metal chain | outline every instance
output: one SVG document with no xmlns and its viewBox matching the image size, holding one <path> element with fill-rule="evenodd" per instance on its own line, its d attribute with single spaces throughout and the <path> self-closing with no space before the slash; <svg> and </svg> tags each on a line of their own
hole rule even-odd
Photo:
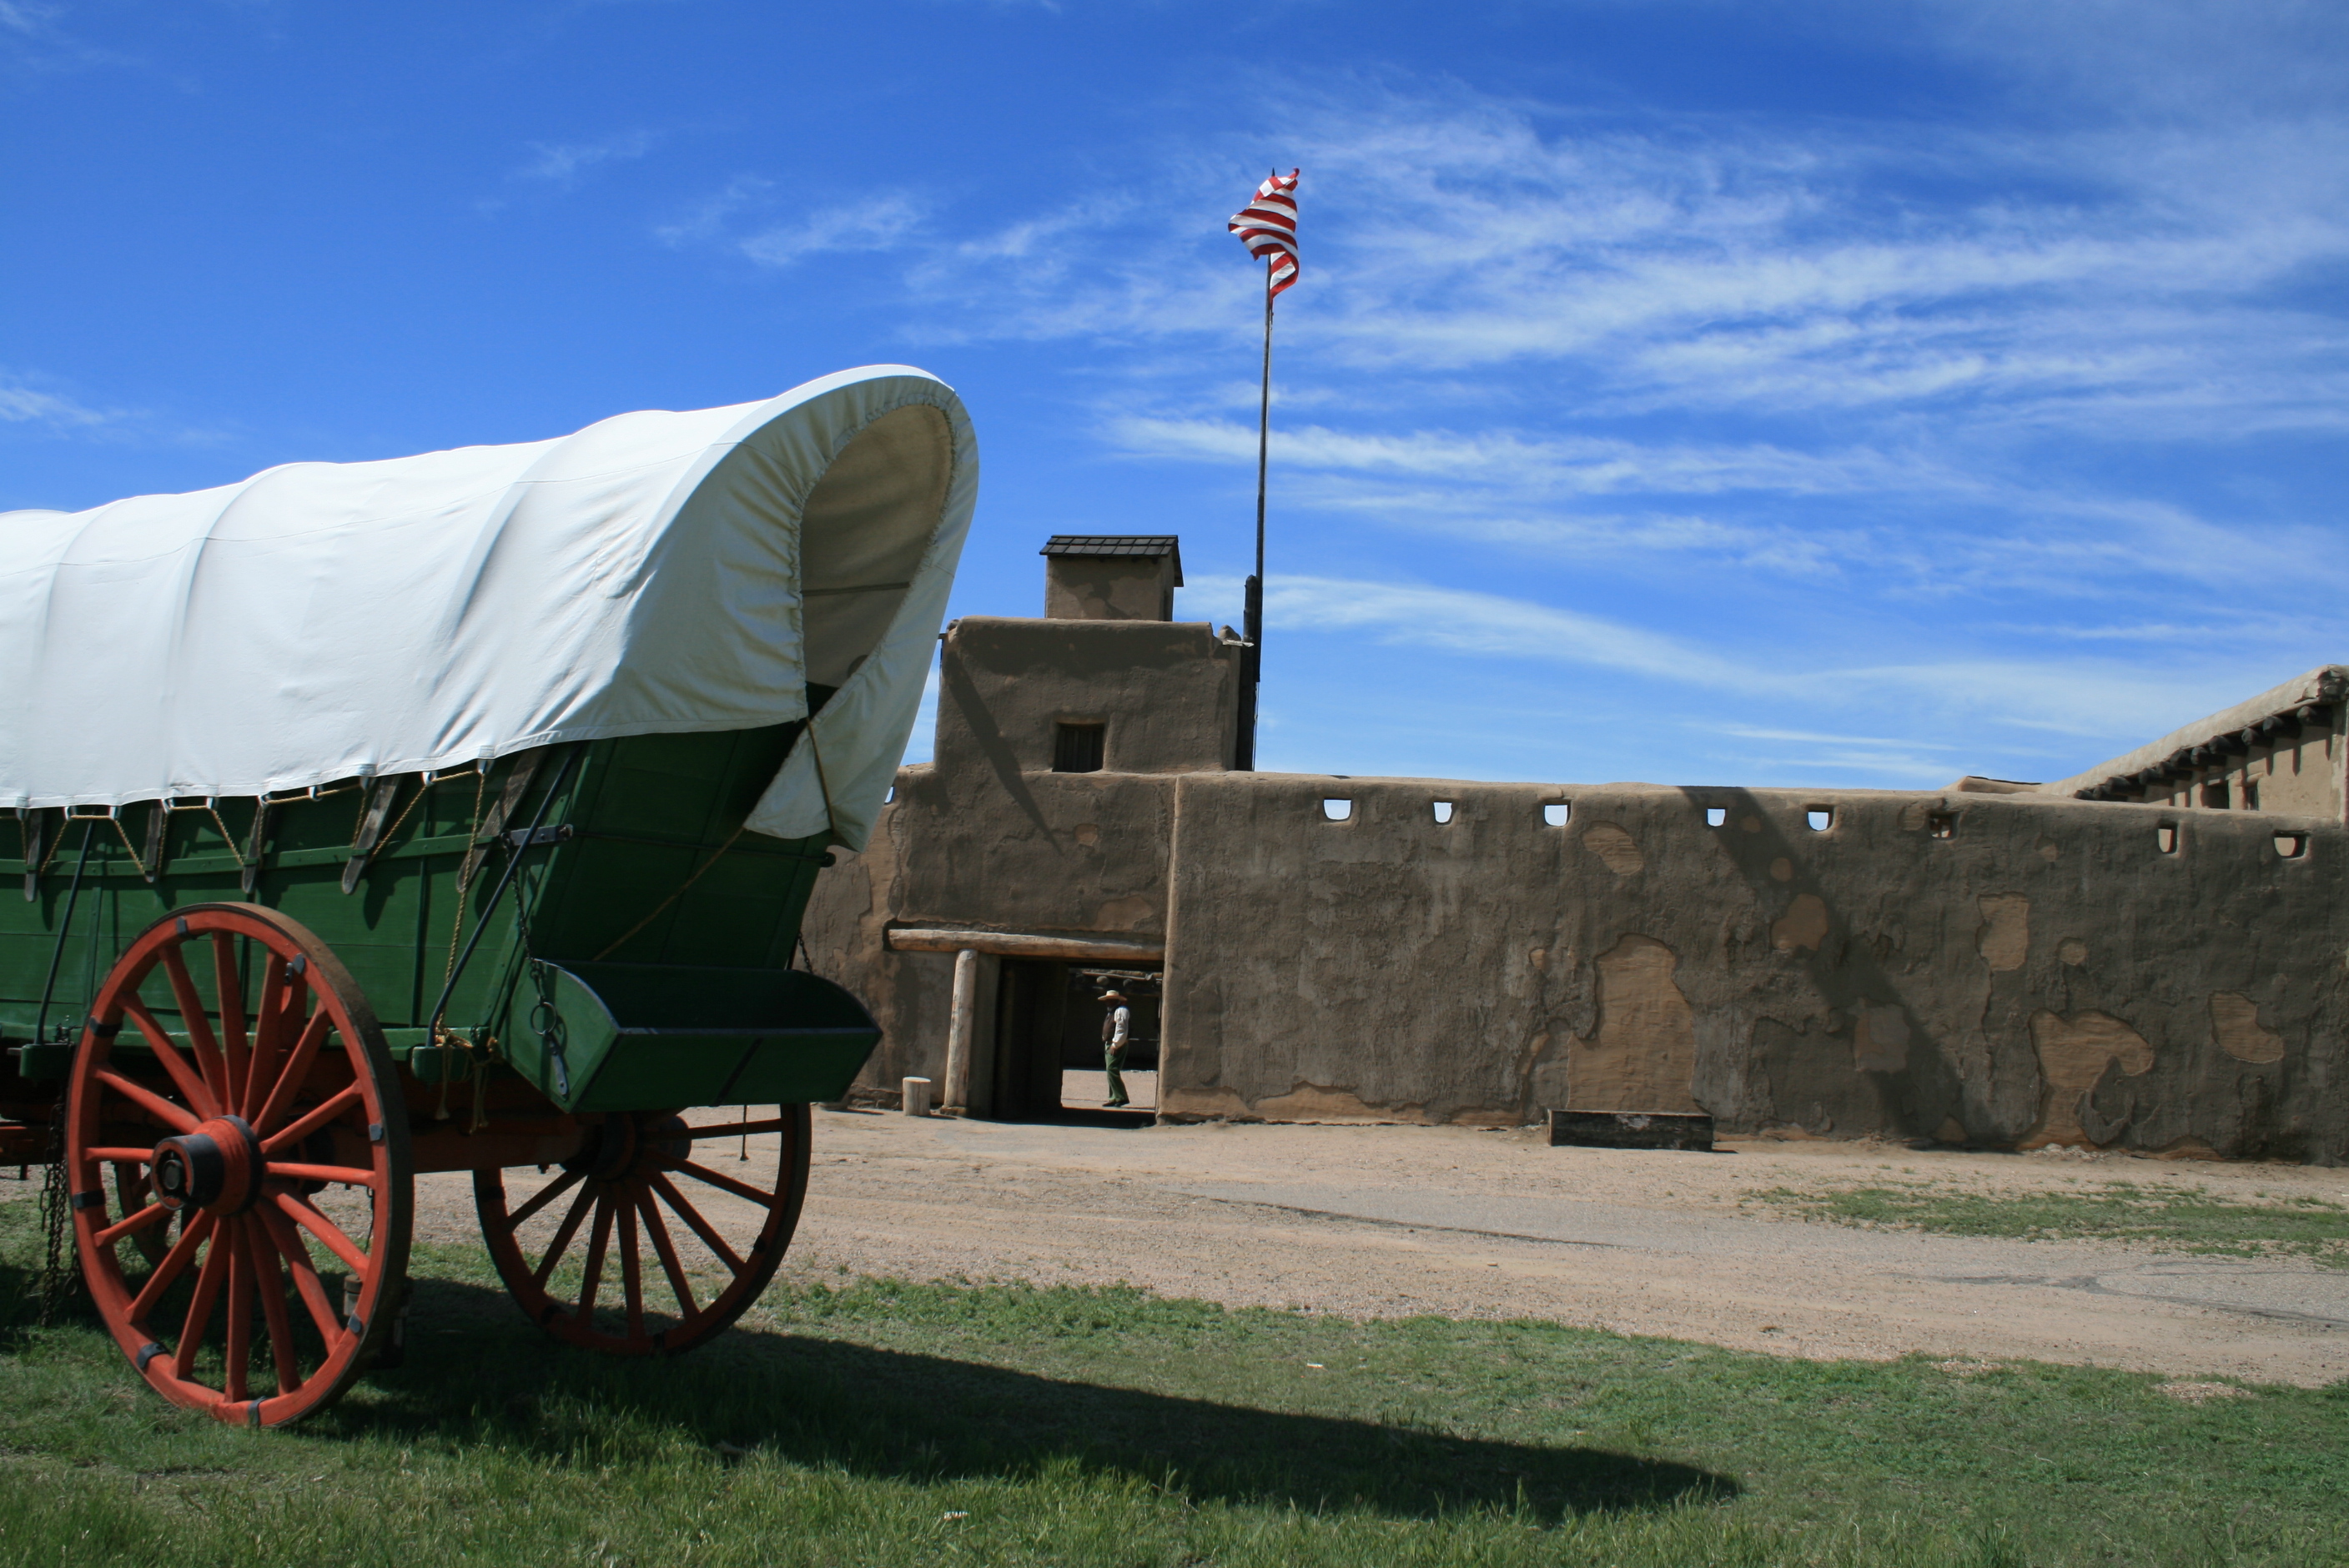
<svg viewBox="0 0 2349 1568">
<path fill-rule="evenodd" d="M 60 1092 L 51 1121 L 51 1143 L 41 1200 L 41 1216 L 46 1240 L 46 1254 L 41 1281 L 39 1324 L 47 1327 L 55 1323 L 69 1299 L 77 1275 L 66 1264 L 67 1240 L 69 1226 L 68 1178 L 65 1155 L 65 1122 L 67 1096 Z"/>
</svg>

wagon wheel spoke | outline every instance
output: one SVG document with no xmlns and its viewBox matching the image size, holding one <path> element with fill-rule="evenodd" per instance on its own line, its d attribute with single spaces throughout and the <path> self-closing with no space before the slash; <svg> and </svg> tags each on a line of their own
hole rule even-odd
<svg viewBox="0 0 2349 1568">
<path fill-rule="evenodd" d="M 566 1171 L 561 1178 L 550 1183 L 532 1199 L 508 1216 L 508 1222 L 517 1229 L 564 1192 L 585 1179 L 584 1171 Z"/>
<path fill-rule="evenodd" d="M 205 1010 L 177 945 L 163 948 L 160 956 L 176 1005 L 204 1084 L 210 1088 L 215 1108 L 235 1104 L 236 1062 L 223 1058 Z M 215 1109 L 205 1111 L 209 1115 L 220 1113 Z M 141 1026 L 144 1031 L 148 1021 L 141 1019 Z"/>
<path fill-rule="evenodd" d="M 285 1306 L 286 1284 L 278 1253 L 258 1222 L 244 1225 L 245 1243 L 270 1341 L 277 1392 L 280 1396 L 297 1391 L 302 1381 L 290 1317 Z"/>
<path fill-rule="evenodd" d="M 636 1209 L 632 1193 L 622 1188 L 608 1202 L 617 1212 L 619 1234 L 619 1254 L 622 1269 L 627 1336 L 632 1342 L 644 1338 L 644 1309 Z"/>
<path fill-rule="evenodd" d="M 647 1188 L 639 1182 L 633 1191 L 633 1202 L 642 1215 L 646 1228 L 680 1310 L 688 1318 L 700 1312 L 664 1222 Z"/>
<path fill-rule="evenodd" d="M 253 1301 L 256 1284 L 252 1276 L 250 1258 L 243 1243 L 244 1225 L 241 1218 L 225 1222 L 221 1228 L 222 1246 L 227 1253 L 225 1359 L 226 1363 L 226 1399 L 233 1403 L 251 1398 L 249 1384 Z"/>
<path fill-rule="evenodd" d="M 199 1124 L 199 1118 L 183 1108 L 169 1101 L 140 1085 L 109 1069 L 99 1069 L 92 1075 L 96 1081 L 121 1095 L 148 1114 L 179 1132 L 191 1132 Z"/>
<path fill-rule="evenodd" d="M 157 1264 L 129 1308 L 127 1317 L 133 1325 L 143 1324 L 162 1296 L 191 1264 L 199 1247 L 214 1224 L 211 1215 L 201 1215 L 183 1228 L 181 1237 Z"/>
<path fill-rule="evenodd" d="M 340 1117 L 352 1107 L 362 1105 L 364 1098 L 361 1088 L 355 1082 L 321 1103 L 295 1121 L 268 1134 L 261 1140 L 264 1155 L 274 1155 L 282 1150 L 298 1145 L 311 1134 Z"/>
<path fill-rule="evenodd" d="M 730 1270 L 740 1274 L 744 1266 L 742 1261 L 723 1237 L 666 1177 L 656 1171 L 647 1175 L 647 1183 L 726 1264 Z"/>
<path fill-rule="evenodd" d="M 255 1053 L 274 1051 L 280 1042 L 285 1001 L 287 961 L 284 954 L 272 951 L 266 954 L 258 1000 L 258 1014 L 253 1024 L 252 1043 Z"/>
<path fill-rule="evenodd" d="M 699 1181 L 763 1207 L 772 1201 L 772 1195 L 741 1181 L 691 1161 L 657 1154 L 654 1159 L 664 1168 L 691 1176 Z"/>
<path fill-rule="evenodd" d="M 307 1202 L 292 1194 L 279 1192 L 272 1196 L 280 1211 L 316 1236 L 346 1265 L 363 1276 L 370 1273 L 368 1260 L 357 1245 L 332 1220 Z"/>
<path fill-rule="evenodd" d="M 99 1246 L 109 1246 L 119 1240 L 168 1219 L 174 1212 L 160 1203 L 151 1203 L 120 1222 L 99 1230 L 95 1238 Z"/>
<path fill-rule="evenodd" d="M 608 1195 L 597 1197 L 594 1226 L 577 1308 L 578 1318 L 583 1323 L 591 1322 L 601 1284 L 603 1268 L 612 1232 L 613 1204 Z"/>
<path fill-rule="evenodd" d="M 178 1377 L 190 1378 L 208 1332 L 228 1271 L 228 1251 L 223 1247 L 222 1228 L 216 1222 L 209 1227 L 210 1243 L 173 1356 Z"/>
<path fill-rule="evenodd" d="M 183 1100 L 201 1117 L 219 1116 L 222 1103 L 209 1075 L 190 1064 L 144 1003 L 135 996 L 125 999 L 124 1012 L 136 1024 L 155 1056 L 177 1087 Z"/>
<path fill-rule="evenodd" d="M 244 1106 L 255 1071 L 251 1057 L 251 1044 L 236 954 L 235 938 L 225 932 L 215 932 L 211 935 L 215 988 L 220 1008 L 219 1037 L 231 1061 L 245 1060 L 245 1075 L 240 1087 L 238 1104 Z"/>
<path fill-rule="evenodd" d="M 331 1016 L 323 1009 L 310 1018 L 262 1106 L 247 1119 L 257 1133 L 265 1134 L 274 1129 L 307 1078 L 332 1024 Z M 257 1048 L 256 1061 L 269 1054 Z"/>
<path fill-rule="evenodd" d="M 582 1188 L 532 1276 L 533 1284 L 543 1287 L 565 1252 L 595 1200 L 593 1188 Z"/>
<path fill-rule="evenodd" d="M 342 1327 L 308 1253 L 291 1223 L 281 1214 L 265 1209 L 256 1212 L 272 1242 L 292 1273 L 295 1287 L 323 1340 L 331 1349 Z"/>
</svg>

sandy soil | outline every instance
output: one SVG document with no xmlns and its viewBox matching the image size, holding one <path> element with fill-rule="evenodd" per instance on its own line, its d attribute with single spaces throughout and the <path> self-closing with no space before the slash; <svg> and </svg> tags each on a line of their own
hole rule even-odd
<svg viewBox="0 0 2349 1568">
<path fill-rule="evenodd" d="M 2154 1161 L 2116 1156 L 1992 1155 L 1821 1142 L 1738 1141 L 1713 1154 L 1549 1149 L 1538 1132 L 1403 1127 L 1216 1125 L 1126 1128 L 996 1123 L 866 1111 L 817 1112 L 810 1196 L 785 1274 L 805 1279 L 849 1274 L 1132 1284 L 1234 1305 L 1291 1305 L 1359 1315 L 1523 1316 L 1807 1357 L 2027 1358 L 2315 1386 L 2349 1377 L 2349 1274 L 2300 1259 L 2200 1258 L 2111 1243 L 2008 1242 L 1861 1230 L 1792 1219 L 1754 1192 L 1928 1179 L 1995 1193 L 2158 1181 L 2224 1194 L 2349 1198 L 2349 1171 Z M 431 1240 L 477 1236 L 469 1176 L 419 1178 L 419 1233 Z M 702 1144 L 710 1166 L 754 1181 L 773 1171 L 773 1138 Z M 698 1189 L 712 1221 L 732 1233 L 750 1212 Z M 0 1182 L 0 1201 L 36 1191 L 33 1183 Z M 509 1172 L 517 1198 L 546 1178 Z"/>
<path fill-rule="evenodd" d="M 1932 1178 L 1986 1191 L 2048 1190 L 2118 1180 L 2171 1181 L 2221 1193 L 2349 1197 L 2349 1172 L 2291 1167 L 1906 1150 L 1849 1144 L 1744 1141 L 1715 1154 L 1548 1149 L 1538 1133 L 1395 1127 L 1204 1125 L 1122 1130 L 818 1111 L 810 1198 L 786 1270 L 802 1278 L 856 1274 L 1130 1284 L 1232 1304 L 1291 1305 L 1361 1315 L 1526 1316 L 1805 1357 L 2025 1358 L 2317 1385 L 2349 1377 L 2349 1273 L 2300 1261 L 2178 1256 L 2109 1243 L 1990 1242 L 1802 1222 L 1749 1200 L 1754 1191 Z M 450 1234 L 471 1231 L 466 1179 L 432 1177 L 419 1206 Z M 730 1144 L 712 1163 L 740 1170 Z M 753 1139 L 750 1165 L 772 1161 Z"/>
</svg>

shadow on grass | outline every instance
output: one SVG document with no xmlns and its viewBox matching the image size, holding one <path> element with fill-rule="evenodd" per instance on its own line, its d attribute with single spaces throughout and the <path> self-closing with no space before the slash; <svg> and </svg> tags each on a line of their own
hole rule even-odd
<svg viewBox="0 0 2349 1568">
<path fill-rule="evenodd" d="M 1527 1510 L 1547 1523 L 1583 1513 L 1651 1510 L 1736 1496 L 1734 1481 L 1692 1467 L 1595 1449 L 1499 1441 L 1371 1421 L 1280 1412 L 1050 1377 L 942 1357 L 740 1326 L 675 1361 L 621 1361 L 560 1347 L 528 1329 L 502 1292 L 440 1279 L 419 1279 L 410 1323 L 419 1331 L 404 1368 L 375 1377 L 376 1397 L 329 1414 L 322 1424 L 400 1441 L 450 1438 L 502 1443 L 558 1460 L 582 1457 L 581 1441 L 612 1438 L 616 1418 L 644 1441 L 680 1436 L 719 1452 L 761 1451 L 787 1462 L 905 1480 L 1029 1478 L 1056 1465 L 1161 1485 L 1199 1499 L 1306 1509 L 1354 1506 L 1415 1519 L 1466 1509 Z"/>
<path fill-rule="evenodd" d="M 1584 1513 L 1644 1511 L 1736 1496 L 1734 1481 L 1692 1467 L 1594 1449 L 1495 1441 L 1410 1425 L 1287 1413 L 1037 1375 L 969 1361 L 770 1330 L 738 1328 L 676 1360 L 611 1359 L 558 1346 L 527 1326 L 502 1289 L 429 1276 L 416 1279 L 407 1365 L 370 1375 L 368 1386 L 299 1428 L 305 1438 L 371 1439 L 403 1446 L 502 1445 L 560 1466 L 622 1465 L 675 1455 L 680 1443 L 733 1460 L 757 1452 L 786 1463 L 917 1483 L 954 1479 L 1030 1480 L 1049 1471 L 1105 1480 L 1135 1480 L 1204 1500 L 1309 1510 L 1352 1506 L 1417 1520 L 1471 1508 L 1527 1512 L 1547 1523 Z M 37 1272 L 0 1264 L 0 1335 L 19 1341 L 39 1288 Z M 78 1292 L 63 1326 L 104 1336 Z M 129 1385 L 136 1377 L 108 1347 L 99 1361 Z"/>
</svg>

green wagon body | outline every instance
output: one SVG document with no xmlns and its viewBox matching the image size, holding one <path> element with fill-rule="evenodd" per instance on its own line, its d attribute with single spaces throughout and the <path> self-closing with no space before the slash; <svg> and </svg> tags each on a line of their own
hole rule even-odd
<svg viewBox="0 0 2349 1568">
<path fill-rule="evenodd" d="M 795 723 L 747 731 L 632 737 L 521 754 L 480 773 L 357 781 L 273 803 L 254 853 L 255 800 L 125 806 L 111 817 L 20 812 L 19 833 L 41 856 L 0 862 L 0 1036 L 30 1043 L 45 1014 L 50 1040 L 16 1054 L 22 1078 L 60 1078 L 99 978 L 130 938 L 177 906 L 247 899 L 297 919 L 336 951 L 374 1008 L 396 1060 L 418 1081 L 434 1085 L 491 1057 L 565 1111 L 596 1112 L 838 1099 L 879 1039 L 869 1015 L 841 988 L 792 965 L 800 918 L 827 851 L 823 836 L 788 841 L 741 831 L 743 820 L 802 727 Z M 478 925 L 481 934 L 450 997 L 443 1028 L 471 1048 L 463 1058 L 427 1038 L 431 1012 L 458 955 Z M 369 809 L 382 810 L 388 830 L 344 889 Z M 498 895 L 508 859 L 519 857 L 512 886 Z M 516 846 L 536 823 L 538 843 Z"/>
</svg>

